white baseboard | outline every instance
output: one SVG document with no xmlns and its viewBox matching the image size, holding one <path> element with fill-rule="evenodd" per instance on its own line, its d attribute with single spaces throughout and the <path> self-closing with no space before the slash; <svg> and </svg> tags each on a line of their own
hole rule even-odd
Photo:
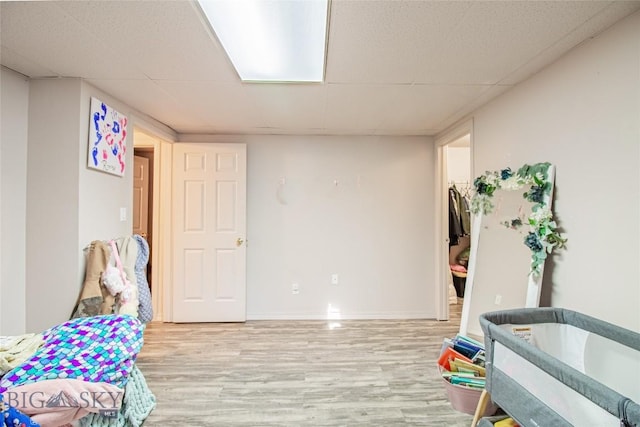
<svg viewBox="0 0 640 427">
<path fill-rule="evenodd" d="M 435 313 L 419 312 L 381 312 L 379 313 L 348 313 L 337 316 L 328 316 L 327 313 L 247 313 L 246 320 L 330 320 L 334 321 L 341 320 L 384 320 L 421 319 L 435 319 Z"/>
</svg>

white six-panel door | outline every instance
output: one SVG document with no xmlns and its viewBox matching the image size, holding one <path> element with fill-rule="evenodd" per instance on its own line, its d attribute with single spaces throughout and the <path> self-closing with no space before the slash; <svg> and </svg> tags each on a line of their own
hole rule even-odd
<svg viewBox="0 0 640 427">
<path fill-rule="evenodd" d="M 229 322 L 246 320 L 246 144 L 176 143 L 173 148 L 173 299 L 173 322 Z"/>
</svg>

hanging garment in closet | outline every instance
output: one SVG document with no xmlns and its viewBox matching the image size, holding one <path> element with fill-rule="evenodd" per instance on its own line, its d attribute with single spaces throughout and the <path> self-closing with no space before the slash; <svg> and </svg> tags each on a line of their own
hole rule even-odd
<svg viewBox="0 0 640 427">
<path fill-rule="evenodd" d="M 465 197 L 463 197 L 455 186 L 449 187 L 449 235 L 450 247 L 459 244 L 459 238 L 470 234 L 471 230 L 471 225 L 468 202 Z"/>
<path fill-rule="evenodd" d="M 459 241 L 459 237 L 463 236 L 462 230 L 462 226 L 459 213 L 459 206 L 458 201 L 459 193 L 454 187 L 450 187 L 449 190 L 449 245 L 452 246 L 458 245 Z"/>
<path fill-rule="evenodd" d="M 462 195 L 459 200 L 459 204 L 460 218 L 462 229 L 463 235 L 471 235 L 471 223 L 469 202 L 468 198 Z"/>
</svg>

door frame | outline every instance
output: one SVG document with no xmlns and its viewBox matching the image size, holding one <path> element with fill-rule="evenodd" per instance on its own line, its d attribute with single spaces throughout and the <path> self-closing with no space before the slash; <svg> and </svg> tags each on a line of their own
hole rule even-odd
<svg viewBox="0 0 640 427">
<path fill-rule="evenodd" d="M 149 148 L 153 150 L 153 174 L 152 178 L 153 185 L 152 198 L 153 196 L 152 211 L 152 223 L 148 225 L 152 231 L 153 239 L 151 245 L 151 262 L 153 266 L 151 273 L 153 318 L 154 321 L 171 321 L 171 315 L 170 298 L 167 298 L 167 292 L 171 291 L 170 237 L 171 227 L 171 153 L 172 143 L 153 133 L 144 129 L 134 128 L 134 148 Z"/>
<path fill-rule="evenodd" d="M 435 221 L 436 239 L 434 239 L 434 274 L 435 292 L 434 299 L 436 303 L 436 320 L 449 320 L 449 303 L 448 280 L 449 258 L 448 209 L 448 184 L 447 153 L 446 146 L 465 135 L 470 134 L 471 177 L 475 176 L 474 171 L 473 119 L 469 119 L 444 132 L 436 137 L 435 144 L 437 163 L 436 167 L 435 192 Z"/>
</svg>

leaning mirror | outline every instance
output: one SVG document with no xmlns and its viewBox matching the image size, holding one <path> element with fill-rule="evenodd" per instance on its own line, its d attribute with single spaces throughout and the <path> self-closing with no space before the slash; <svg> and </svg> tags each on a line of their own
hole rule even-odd
<svg viewBox="0 0 640 427">
<path fill-rule="evenodd" d="M 472 235 L 468 271 L 461 317 L 460 334 L 480 338 L 482 334 L 478 318 L 480 314 L 491 311 L 525 307 L 537 307 L 539 304 L 544 263 L 553 250 L 564 246 L 565 240 L 558 231 L 551 209 L 555 168 L 547 162 L 531 165 L 525 165 L 515 172 L 509 168 L 484 174 L 474 180 L 474 191 L 470 208 L 473 215 Z"/>
</svg>

